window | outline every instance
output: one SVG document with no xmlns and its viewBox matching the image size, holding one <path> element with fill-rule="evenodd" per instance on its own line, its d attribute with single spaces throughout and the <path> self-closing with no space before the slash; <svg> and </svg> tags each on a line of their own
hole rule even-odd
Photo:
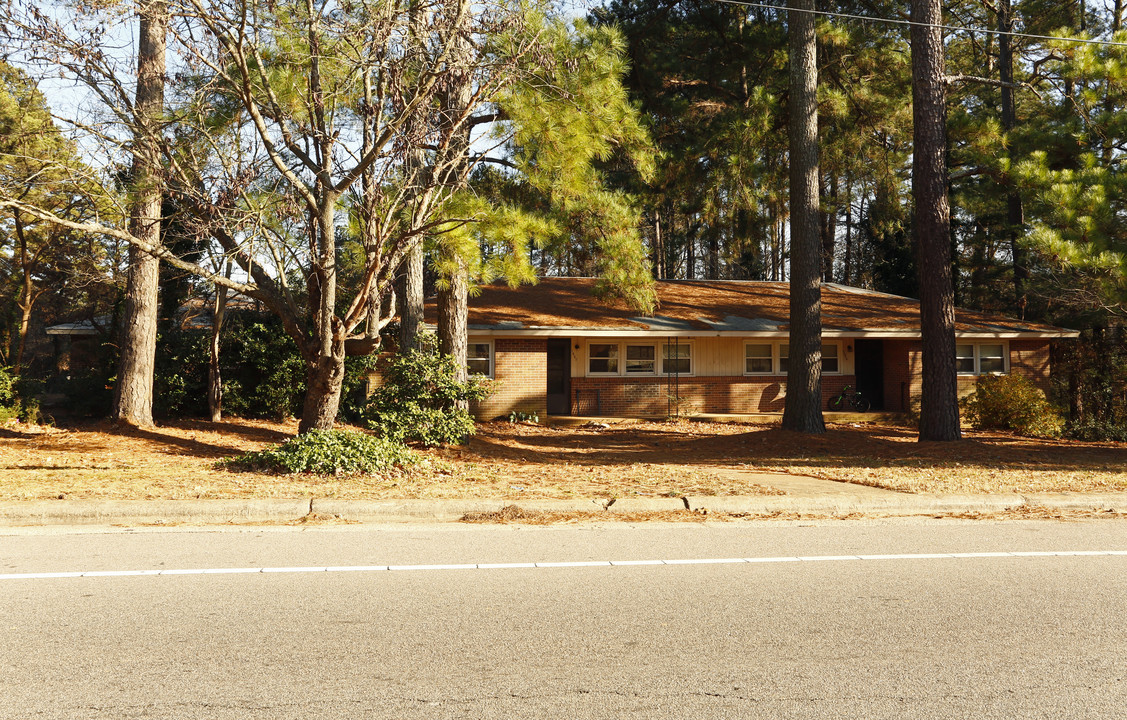
<svg viewBox="0 0 1127 720">
<path fill-rule="evenodd" d="M 975 360 L 974 345 L 970 344 L 957 344 L 956 349 L 956 362 L 957 372 L 961 374 L 974 374 L 975 370 Z"/>
<path fill-rule="evenodd" d="M 662 372 L 666 374 L 691 374 L 692 369 L 691 360 L 691 345 L 678 343 L 679 344 L 666 344 L 663 346 L 662 363 Z"/>
<path fill-rule="evenodd" d="M 982 374 L 993 373 L 1005 373 L 1005 364 L 1004 349 L 1002 344 L 983 344 L 978 346 L 979 362 L 979 371 Z"/>
<path fill-rule="evenodd" d="M 593 343 L 589 345 L 589 361 L 588 372 L 592 374 L 618 374 L 619 344 Z"/>
<path fill-rule="evenodd" d="M 489 342 L 469 342 L 467 348 L 467 366 L 470 374 L 475 375 L 492 376 L 492 344 Z"/>
<path fill-rule="evenodd" d="M 837 374 L 841 372 L 840 359 L 840 347 L 837 343 L 821 344 L 822 364 L 822 372 L 829 374 Z M 780 344 L 780 374 L 787 374 L 789 367 L 789 344 Z"/>
<path fill-rule="evenodd" d="M 970 375 L 1000 373 L 1007 373 L 1008 357 L 1007 346 L 1003 343 L 962 343 L 956 345 L 956 368 L 958 373 Z"/>
<path fill-rule="evenodd" d="M 773 366 L 772 345 L 768 343 L 758 344 L 752 344 L 745 345 L 745 373 L 750 374 L 771 374 L 773 370 Z"/>
<path fill-rule="evenodd" d="M 626 345 L 625 360 L 625 368 L 626 374 L 654 374 L 656 367 L 656 354 L 654 345 L 630 345 Z"/>
<path fill-rule="evenodd" d="M 835 344 L 824 344 L 821 346 L 822 364 L 822 372 L 830 374 L 835 374 L 840 372 L 839 355 L 839 345 Z"/>
</svg>

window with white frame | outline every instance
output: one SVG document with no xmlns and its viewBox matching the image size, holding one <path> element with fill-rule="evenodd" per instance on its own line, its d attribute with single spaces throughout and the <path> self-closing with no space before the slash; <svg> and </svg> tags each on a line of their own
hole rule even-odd
<svg viewBox="0 0 1127 720">
<path fill-rule="evenodd" d="M 840 373 L 839 345 L 835 343 L 822 344 L 821 348 L 822 362 L 822 372 L 828 374 L 836 374 Z"/>
<path fill-rule="evenodd" d="M 470 374 L 492 377 L 493 373 L 492 361 L 493 359 L 492 346 L 492 342 L 470 342 L 467 346 L 467 366 Z"/>
<path fill-rule="evenodd" d="M 590 343 L 588 347 L 588 374 L 619 374 L 619 343 Z"/>
<path fill-rule="evenodd" d="M 773 371 L 773 347 L 771 343 L 747 343 L 745 346 L 745 374 L 771 374 Z"/>
<path fill-rule="evenodd" d="M 625 371 L 627 375 L 648 374 L 654 374 L 656 369 L 656 351 L 654 345 L 644 345 L 626 344 L 625 349 Z"/>
<path fill-rule="evenodd" d="M 663 345 L 662 356 L 662 374 L 692 374 L 691 345 L 687 343 L 668 343 Z"/>
<path fill-rule="evenodd" d="M 840 356 L 840 345 L 837 343 L 826 343 L 821 345 L 822 363 L 822 372 L 828 374 L 839 374 L 841 371 Z M 789 344 L 780 343 L 780 365 L 779 374 L 786 374 L 789 369 Z"/>
<path fill-rule="evenodd" d="M 1005 343 L 992 342 L 990 343 L 957 343 L 956 348 L 956 368 L 958 373 L 970 375 L 1006 373 L 1008 369 L 1008 354 Z"/>
</svg>

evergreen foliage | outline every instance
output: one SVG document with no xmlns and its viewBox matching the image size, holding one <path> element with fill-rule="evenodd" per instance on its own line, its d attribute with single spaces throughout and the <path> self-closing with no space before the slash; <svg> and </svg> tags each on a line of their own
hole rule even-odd
<svg viewBox="0 0 1127 720">
<path fill-rule="evenodd" d="M 989 375 L 981 377 L 976 384 L 974 392 L 963 400 L 963 407 L 967 417 L 974 428 L 1011 430 L 1023 436 L 1053 438 L 1061 436 L 1065 421 L 1041 391 L 1022 375 L 1005 375 Z"/>
<path fill-rule="evenodd" d="M 465 442 L 474 432 L 474 421 L 465 404 L 487 398 L 491 391 L 491 382 L 479 376 L 470 376 L 467 382 L 457 382 L 453 359 L 436 351 L 433 339 L 427 338 L 419 348 L 394 356 L 383 370 L 383 382 L 372 394 L 361 418 L 364 424 L 382 436 L 396 442 L 417 442 L 427 446 Z"/>
<path fill-rule="evenodd" d="M 394 441 L 355 431 L 337 429 L 328 431 L 314 431 L 296 436 L 274 448 L 242 455 L 220 461 L 219 465 L 233 471 L 270 472 L 284 474 L 307 473 L 326 475 L 378 474 L 416 464 L 419 460 L 411 450 Z"/>
</svg>

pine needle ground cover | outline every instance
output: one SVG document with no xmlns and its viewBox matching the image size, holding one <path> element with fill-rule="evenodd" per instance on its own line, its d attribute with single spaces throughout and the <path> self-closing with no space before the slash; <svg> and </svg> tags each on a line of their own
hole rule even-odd
<svg viewBox="0 0 1127 720">
<path fill-rule="evenodd" d="M 105 423 L 41 428 L 13 423 L 0 427 L 0 500 L 87 498 L 92 499 L 292 498 L 386 499 L 413 498 L 585 498 L 778 494 L 771 486 L 749 481 L 731 470 L 792 473 L 911 492 L 961 493 L 1127 491 L 1127 444 L 1028 439 L 1001 432 L 966 432 L 967 439 L 957 443 L 917 443 L 912 429 L 889 426 L 832 426 L 824 436 L 799 435 L 768 425 L 642 422 L 622 422 L 605 427 L 569 428 L 502 422 L 481 424 L 468 445 L 418 450 L 422 461 L 408 468 L 375 475 L 288 475 L 230 471 L 216 467 L 217 460 L 277 445 L 296 433 L 296 421 L 280 423 L 236 419 L 217 424 L 200 421 L 177 421 L 149 430 L 118 430 Z"/>
</svg>

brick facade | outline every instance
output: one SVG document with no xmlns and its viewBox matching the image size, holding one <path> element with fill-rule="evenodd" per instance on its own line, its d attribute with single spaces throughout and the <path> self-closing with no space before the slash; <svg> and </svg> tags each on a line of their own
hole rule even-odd
<svg viewBox="0 0 1127 720">
<path fill-rule="evenodd" d="M 572 377 L 572 410 L 575 415 L 662 417 L 672 414 L 782 412 L 785 402 L 786 376 L 754 376 L 682 377 L 675 382 L 664 376 L 641 378 L 607 377 Z M 822 382 L 823 407 L 847 385 L 855 385 L 855 377 L 850 375 L 825 375 Z M 679 408 L 675 398 L 680 398 Z"/>
<path fill-rule="evenodd" d="M 496 380 L 495 391 L 490 397 L 476 404 L 472 409 L 473 414 L 480 419 L 490 419 L 507 416 L 514 411 L 529 413 L 544 418 L 547 414 L 546 392 L 547 380 L 547 341 L 541 338 L 515 339 L 497 338 L 494 342 L 494 376 Z"/>
<path fill-rule="evenodd" d="M 886 340 L 884 342 L 884 392 L 885 410 L 892 412 L 906 412 L 913 401 L 917 401 L 922 391 L 922 343 L 917 340 Z M 1050 389 L 1050 353 L 1051 341 L 1047 339 L 1014 339 L 1008 341 L 1010 374 L 1026 376 L 1037 387 L 1047 394 Z M 974 391 L 978 376 L 969 375 L 959 375 L 957 381 L 958 393 L 960 398 Z"/>
<path fill-rule="evenodd" d="M 584 415 L 665 417 L 670 414 L 782 412 L 785 403 L 786 375 L 748 376 L 719 374 L 714 376 L 682 376 L 674 383 L 664 375 L 645 377 L 583 377 L 580 357 L 572 357 L 574 371 L 570 381 L 571 415 Z M 495 394 L 474 406 L 473 413 L 482 420 L 508 416 L 513 410 L 547 416 L 547 340 L 540 338 L 496 338 L 494 342 L 494 375 L 497 382 Z M 883 339 L 883 410 L 891 412 L 906 412 L 920 393 L 922 381 L 921 344 L 918 340 Z M 1046 339 L 1016 340 L 1008 340 L 1010 372 L 1030 378 L 1036 386 L 1047 392 L 1049 388 L 1050 340 Z M 855 374 L 822 376 L 823 407 L 847 385 L 857 386 Z M 960 395 L 973 391 L 977 377 L 960 374 L 958 384 Z"/>
</svg>

